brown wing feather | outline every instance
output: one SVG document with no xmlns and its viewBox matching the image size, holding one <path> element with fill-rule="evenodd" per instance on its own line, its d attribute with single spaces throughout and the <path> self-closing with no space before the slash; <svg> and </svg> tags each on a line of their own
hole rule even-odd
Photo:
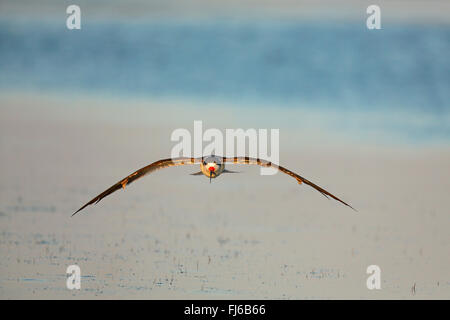
<svg viewBox="0 0 450 320">
<path fill-rule="evenodd" d="M 82 210 L 89 205 L 97 203 L 105 197 L 118 190 L 122 188 L 136 180 L 156 170 L 168 167 L 199 163 L 202 161 L 202 158 L 193 158 L 182 157 L 178 158 L 168 159 L 159 160 L 136 171 L 131 174 L 118 182 L 88 202 L 75 212 L 72 216 Z"/>
<path fill-rule="evenodd" d="M 299 184 L 304 183 L 312 187 L 318 191 L 323 195 L 328 198 L 328 196 L 334 199 L 351 208 L 356 211 L 353 207 L 327 191 L 299 175 L 281 166 L 279 166 L 268 161 L 263 159 L 247 157 L 231 157 L 229 158 L 223 158 L 223 162 L 232 162 L 236 164 L 254 164 L 265 167 L 271 167 L 276 168 L 286 174 L 296 179 Z"/>
</svg>

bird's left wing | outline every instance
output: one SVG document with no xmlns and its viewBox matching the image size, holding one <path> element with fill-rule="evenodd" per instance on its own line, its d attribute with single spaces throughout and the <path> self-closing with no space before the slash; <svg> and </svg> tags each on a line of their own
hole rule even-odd
<svg viewBox="0 0 450 320">
<path fill-rule="evenodd" d="M 201 163 L 202 158 L 195 158 L 182 157 L 178 158 L 168 159 L 159 160 L 136 171 L 121 180 L 88 202 L 75 212 L 72 216 L 79 212 L 87 206 L 92 204 L 97 203 L 105 197 L 118 190 L 122 188 L 136 180 L 154 171 L 164 168 L 174 166 L 186 165 L 191 164 Z"/>
<path fill-rule="evenodd" d="M 334 199 L 351 208 L 356 211 L 353 207 L 348 204 L 326 190 L 315 184 L 303 177 L 283 167 L 263 159 L 247 157 L 230 157 L 226 158 L 222 158 L 224 162 L 229 162 L 237 164 L 249 164 L 258 165 L 264 167 L 271 167 L 275 168 L 288 175 L 296 179 L 299 184 L 305 183 L 318 191 L 327 198 L 330 197 Z"/>
</svg>

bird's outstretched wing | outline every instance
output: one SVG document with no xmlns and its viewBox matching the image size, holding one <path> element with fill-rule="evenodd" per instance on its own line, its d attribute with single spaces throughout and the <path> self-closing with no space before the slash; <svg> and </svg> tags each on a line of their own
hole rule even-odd
<svg viewBox="0 0 450 320">
<path fill-rule="evenodd" d="M 122 188 L 136 180 L 156 170 L 168 167 L 200 163 L 202 160 L 202 158 L 197 158 L 179 157 L 181 158 L 166 159 L 160 160 L 153 163 L 138 170 L 124 178 L 88 202 L 75 212 L 72 216 L 79 212 L 87 206 L 92 204 L 97 203 L 105 197 L 118 190 Z"/>
<path fill-rule="evenodd" d="M 248 164 L 257 165 L 265 167 L 271 167 L 275 168 L 288 175 L 296 179 L 299 184 L 305 183 L 318 191 L 327 198 L 330 197 L 334 199 L 351 208 L 356 211 L 353 207 L 348 204 L 332 194 L 301 176 L 281 166 L 279 166 L 268 161 L 263 159 L 247 157 L 229 157 L 227 158 L 223 158 L 223 162 L 228 162 L 236 164 Z"/>
</svg>

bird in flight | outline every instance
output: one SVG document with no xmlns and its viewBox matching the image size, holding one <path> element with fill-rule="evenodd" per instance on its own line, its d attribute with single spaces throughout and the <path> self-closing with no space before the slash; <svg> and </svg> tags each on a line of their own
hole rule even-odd
<svg viewBox="0 0 450 320">
<path fill-rule="evenodd" d="M 211 156 L 194 158 L 184 157 L 172 158 L 160 160 L 152 163 L 134 172 L 121 180 L 88 202 L 75 212 L 72 216 L 82 210 L 89 205 L 97 203 L 105 197 L 122 188 L 124 189 L 127 185 L 144 176 L 157 170 L 169 167 L 185 165 L 200 164 L 200 171 L 191 175 L 204 175 L 210 179 L 216 178 L 223 173 L 236 173 L 225 169 L 225 163 L 258 165 L 264 167 L 272 167 L 296 179 L 299 184 L 305 183 L 318 191 L 327 198 L 330 197 L 351 208 L 356 211 L 353 207 L 327 191 L 303 177 L 283 167 L 263 159 L 247 157 L 223 157 L 212 155 Z"/>
</svg>

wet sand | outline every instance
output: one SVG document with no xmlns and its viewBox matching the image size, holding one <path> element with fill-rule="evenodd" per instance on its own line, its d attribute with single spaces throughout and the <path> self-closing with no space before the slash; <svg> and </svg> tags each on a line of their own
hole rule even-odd
<svg viewBox="0 0 450 320">
<path fill-rule="evenodd" d="M 450 251 L 448 191 L 450 187 L 450 149 L 446 146 L 391 145 L 344 140 L 337 134 L 314 130 L 314 125 L 280 130 L 280 158 L 283 165 L 301 174 L 352 204 L 359 212 L 353 211 L 337 202 L 327 200 L 317 192 L 284 175 L 260 176 L 258 168 L 229 166 L 243 173 L 223 176 L 211 183 L 204 177 L 190 176 L 198 167 L 180 167 L 160 171 L 138 181 L 71 218 L 71 214 L 94 196 L 136 169 L 156 160 L 168 157 L 171 149 L 170 134 L 175 128 L 184 127 L 192 131 L 193 120 L 201 119 L 210 127 L 256 127 L 270 122 L 256 122 L 251 115 L 212 109 L 205 114 L 201 106 L 96 97 L 47 96 L 38 94 L 3 94 L 0 98 L 0 151 L 2 159 L 0 169 L 0 298 L 65 299 L 107 298 L 118 299 L 182 299 L 255 298 L 288 299 L 347 298 L 390 299 L 395 298 L 450 299 Z M 80 265 L 82 276 L 80 291 L 66 289 L 66 267 L 72 264 Z M 368 290 L 366 268 L 373 263 L 381 267 L 381 290 Z M 287 111 L 273 111 L 273 120 L 279 123 L 288 116 Z"/>
</svg>

